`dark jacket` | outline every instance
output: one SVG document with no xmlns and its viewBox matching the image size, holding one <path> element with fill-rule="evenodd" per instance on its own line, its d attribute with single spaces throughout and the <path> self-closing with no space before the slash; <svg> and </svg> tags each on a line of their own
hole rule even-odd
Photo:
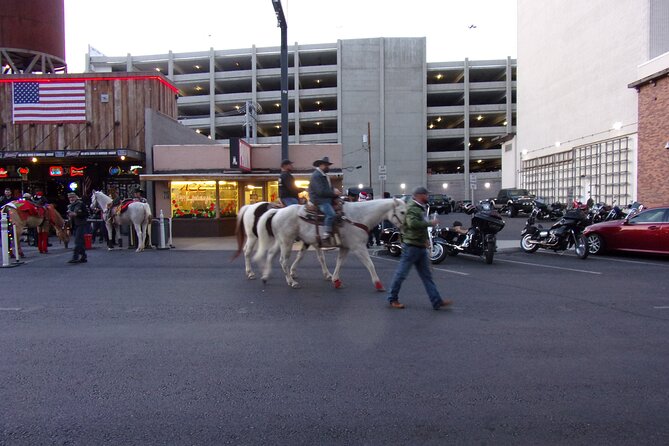
<svg viewBox="0 0 669 446">
<path fill-rule="evenodd" d="M 427 229 L 430 225 L 426 219 L 426 208 L 425 208 L 414 200 L 412 200 L 408 203 L 406 218 L 402 239 L 404 243 L 415 246 L 423 246 L 427 247 L 428 243 L 428 236 Z"/>
<path fill-rule="evenodd" d="M 72 203 L 68 207 L 68 216 L 70 212 L 76 213 L 74 217 L 70 217 L 70 221 L 71 221 L 74 227 L 86 224 L 88 216 L 88 211 L 86 206 L 80 198 Z"/>
<path fill-rule="evenodd" d="M 309 198 L 311 202 L 317 205 L 328 203 L 331 203 L 333 199 L 337 197 L 332 187 L 326 174 L 319 169 L 316 169 L 311 176 L 309 187 Z"/>
<path fill-rule="evenodd" d="M 294 178 L 291 173 L 287 171 L 284 171 L 280 174 L 278 182 L 279 196 L 281 199 L 286 198 L 298 198 L 298 195 L 301 190 L 296 187 Z"/>
</svg>

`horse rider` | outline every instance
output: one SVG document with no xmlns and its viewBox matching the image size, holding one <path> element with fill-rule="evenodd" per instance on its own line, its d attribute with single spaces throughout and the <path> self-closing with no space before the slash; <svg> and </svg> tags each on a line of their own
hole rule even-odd
<svg viewBox="0 0 669 446">
<path fill-rule="evenodd" d="M 144 191 L 140 188 L 139 187 L 134 190 L 132 200 L 137 202 L 146 203 L 147 203 L 146 197 L 145 199 L 143 195 Z"/>
<path fill-rule="evenodd" d="M 295 180 L 292 174 L 293 166 L 293 162 L 287 158 L 281 161 L 281 171 L 278 182 L 279 198 L 281 202 L 284 206 L 294 205 L 299 203 L 299 193 L 304 190 L 299 188 L 295 185 Z"/>
<path fill-rule="evenodd" d="M 309 198 L 325 216 L 324 223 L 324 230 L 321 236 L 321 241 L 325 244 L 331 244 L 330 239 L 333 233 L 333 225 L 336 214 L 332 202 L 342 193 L 337 189 L 332 187 L 330 180 L 327 174 L 329 171 L 329 166 L 333 164 L 329 160 L 327 156 L 313 162 L 313 166 L 316 167 L 311 177 L 309 187 Z"/>
<path fill-rule="evenodd" d="M 73 257 L 68 263 L 87 263 L 87 257 L 85 249 L 84 237 L 86 230 L 88 214 L 88 210 L 87 207 L 76 193 L 71 192 L 67 195 L 70 203 L 68 207 L 68 216 L 70 220 L 75 238 L 75 243 Z"/>
<path fill-rule="evenodd" d="M 48 202 L 42 191 L 37 191 L 35 194 L 33 201 L 38 206 L 45 207 L 48 203 Z"/>
</svg>

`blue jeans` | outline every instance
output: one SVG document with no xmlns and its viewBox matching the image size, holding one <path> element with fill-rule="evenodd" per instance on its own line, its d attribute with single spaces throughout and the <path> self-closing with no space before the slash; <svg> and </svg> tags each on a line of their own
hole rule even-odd
<svg viewBox="0 0 669 446">
<path fill-rule="evenodd" d="M 74 234 L 74 243 L 73 258 L 86 258 L 85 244 L 84 235 L 86 234 L 87 230 L 86 224 L 85 224 L 75 226 L 73 230 Z"/>
<path fill-rule="evenodd" d="M 398 296 L 402 283 L 406 278 L 412 265 L 414 265 L 422 281 L 433 308 L 437 309 L 442 300 L 441 295 L 437 289 L 432 277 L 429 258 L 427 248 L 404 244 L 402 246 L 402 253 L 399 264 L 393 278 L 390 289 L 390 293 L 387 298 L 389 302 L 398 301 Z"/>
<path fill-rule="evenodd" d="M 332 233 L 333 224 L 336 214 L 334 209 L 331 203 L 324 203 L 318 205 L 319 210 L 325 214 L 324 224 L 324 228 L 325 232 Z"/>
<path fill-rule="evenodd" d="M 298 199 L 293 197 L 288 197 L 284 198 L 281 198 L 281 200 L 285 206 L 296 205 L 298 204 Z"/>
</svg>

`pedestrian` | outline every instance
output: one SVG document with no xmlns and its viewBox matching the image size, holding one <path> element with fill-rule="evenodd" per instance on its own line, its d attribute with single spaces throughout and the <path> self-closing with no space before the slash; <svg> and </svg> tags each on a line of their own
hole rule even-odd
<svg viewBox="0 0 669 446">
<path fill-rule="evenodd" d="M 84 236 L 86 232 L 88 213 L 87 207 L 75 192 L 71 192 L 67 195 L 70 203 L 68 207 L 68 216 L 70 220 L 75 240 L 73 258 L 67 262 L 70 263 L 87 263 L 87 255 L 85 249 Z"/>
<path fill-rule="evenodd" d="M 295 180 L 292 174 L 293 166 L 293 162 L 287 158 L 281 161 L 281 171 L 278 182 L 279 198 L 281 202 L 284 206 L 294 205 L 299 203 L 299 193 L 304 190 L 299 188 L 295 185 Z"/>
<path fill-rule="evenodd" d="M 393 278 L 389 294 L 387 298 L 391 308 L 402 309 L 406 306 L 399 302 L 399 292 L 403 282 L 406 278 L 412 265 L 416 267 L 432 305 L 435 310 L 451 305 L 453 301 L 442 298 L 433 280 L 428 252 L 428 227 L 438 225 L 438 220 L 427 221 L 428 190 L 424 187 L 417 187 L 413 192 L 412 200 L 408 204 L 405 224 L 402 236 L 402 254 Z"/>
<path fill-rule="evenodd" d="M 311 177 L 309 187 L 309 200 L 314 203 L 325 216 L 324 223 L 324 230 L 321 236 L 321 243 L 325 245 L 334 245 L 330 239 L 333 233 L 333 226 L 336 215 L 332 202 L 336 198 L 340 195 L 340 191 L 332 187 L 330 180 L 327 174 L 329 171 L 329 166 L 333 164 L 329 160 L 327 156 L 313 162 L 313 166 L 316 167 Z"/>
<path fill-rule="evenodd" d="M 10 202 L 13 201 L 12 190 L 8 187 L 4 189 L 4 194 L 0 199 L 0 207 L 1 207 Z"/>
</svg>

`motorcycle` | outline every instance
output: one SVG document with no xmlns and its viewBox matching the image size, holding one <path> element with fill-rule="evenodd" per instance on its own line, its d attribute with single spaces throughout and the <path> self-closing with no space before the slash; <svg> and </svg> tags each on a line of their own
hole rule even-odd
<svg viewBox="0 0 669 446">
<path fill-rule="evenodd" d="M 444 246 L 447 242 L 442 238 L 441 234 L 442 230 L 439 224 L 428 228 L 429 252 L 430 263 L 437 264 L 443 261 L 449 252 Z M 400 256 L 402 251 L 402 243 L 401 234 L 398 228 L 395 227 L 391 228 L 386 228 L 381 231 L 380 240 L 392 256 Z M 429 206 L 428 208 L 428 216 L 429 214 Z"/>
<path fill-rule="evenodd" d="M 534 201 L 534 205 L 540 209 L 537 215 L 537 219 L 542 220 L 548 220 L 555 221 L 563 217 L 564 213 L 564 205 L 558 202 L 547 205 L 541 198 L 536 198 Z"/>
<path fill-rule="evenodd" d="M 583 236 L 583 230 L 589 223 L 587 215 L 581 209 L 571 209 L 566 211 L 565 215 L 548 229 L 544 228 L 540 225 L 535 224 L 539 209 L 535 207 L 528 218 L 525 226 L 521 233 L 520 247 L 527 253 L 534 253 L 540 248 L 556 251 L 565 251 L 573 247 L 577 256 L 582 259 L 587 258 L 589 251 L 587 238 Z"/>
<path fill-rule="evenodd" d="M 455 256 L 461 252 L 464 253 L 483 257 L 486 264 L 491 264 L 496 250 L 496 234 L 504 228 L 505 224 L 499 212 L 489 203 L 483 202 L 478 206 L 469 205 L 464 212 L 472 216 L 470 229 L 464 234 L 458 231 L 455 227 L 440 229 L 441 238 L 447 242 L 443 246 L 447 251 L 448 255 Z"/>
</svg>

